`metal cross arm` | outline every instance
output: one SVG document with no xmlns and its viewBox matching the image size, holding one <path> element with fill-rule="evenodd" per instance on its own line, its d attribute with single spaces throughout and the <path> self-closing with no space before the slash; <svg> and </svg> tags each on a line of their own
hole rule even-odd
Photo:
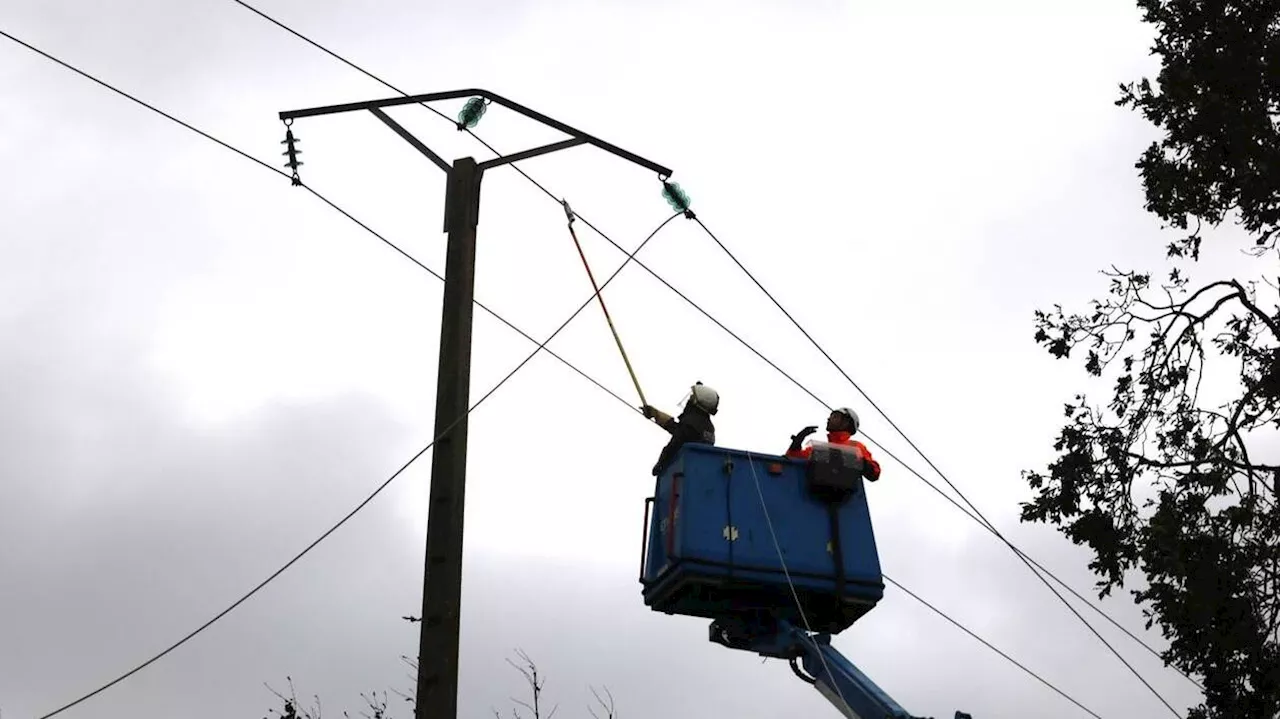
<svg viewBox="0 0 1280 719">
<path fill-rule="evenodd" d="M 479 164 L 478 166 L 481 171 L 491 168 L 515 162 L 579 145 L 589 143 L 587 139 L 579 137 L 542 146 L 521 152 L 496 158 Z"/>
<path fill-rule="evenodd" d="M 299 118 L 356 111 L 370 111 L 447 172 L 448 164 L 388 117 L 380 109 L 388 107 L 478 96 L 484 98 L 566 134 L 570 135 L 571 139 L 488 161 L 480 164 L 482 170 L 583 144 L 589 144 L 668 178 L 673 174 L 672 170 L 498 95 L 482 89 L 459 90 L 319 107 L 279 112 L 279 117 L 283 122 Z"/>
<path fill-rule="evenodd" d="M 444 171 L 449 174 L 451 165 L 377 107 L 373 107 L 369 110 L 380 120 L 387 125 L 400 136 L 425 155 Z"/>
</svg>

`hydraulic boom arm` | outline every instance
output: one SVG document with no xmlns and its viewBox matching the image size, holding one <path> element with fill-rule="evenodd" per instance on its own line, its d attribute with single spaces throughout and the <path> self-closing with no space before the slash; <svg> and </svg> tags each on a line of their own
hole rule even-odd
<svg viewBox="0 0 1280 719">
<path fill-rule="evenodd" d="M 930 719 L 910 714 L 830 644 L 830 634 L 811 634 L 788 623 L 761 616 L 748 619 L 723 619 L 713 622 L 710 627 L 710 640 L 729 648 L 751 651 L 767 657 L 788 659 L 794 672 L 803 680 L 812 685 L 848 719 Z M 957 711 L 953 719 L 973 719 L 969 714 Z"/>
</svg>

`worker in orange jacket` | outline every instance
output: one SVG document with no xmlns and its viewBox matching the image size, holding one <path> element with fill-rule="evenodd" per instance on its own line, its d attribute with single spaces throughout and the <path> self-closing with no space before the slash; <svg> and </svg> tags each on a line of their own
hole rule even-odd
<svg viewBox="0 0 1280 719">
<path fill-rule="evenodd" d="M 858 431 L 860 422 L 857 414 L 851 408 L 843 407 L 834 410 L 829 416 L 827 423 L 827 436 L 828 442 L 852 447 L 863 463 L 863 476 L 870 481 L 878 481 L 881 471 L 880 466 L 863 443 L 852 439 L 852 435 Z M 817 426 L 809 426 L 791 437 L 792 442 L 786 454 L 789 458 L 808 459 L 812 453 L 812 447 L 800 448 L 804 439 L 818 430 Z"/>
</svg>

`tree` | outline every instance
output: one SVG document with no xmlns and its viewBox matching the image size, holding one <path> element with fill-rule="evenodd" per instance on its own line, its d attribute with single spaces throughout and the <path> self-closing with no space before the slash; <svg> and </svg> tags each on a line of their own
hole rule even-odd
<svg viewBox="0 0 1280 719">
<path fill-rule="evenodd" d="M 1036 340 L 1058 359 L 1081 354 L 1088 375 L 1114 377 L 1109 404 L 1095 408 L 1082 393 L 1066 406 L 1067 421 L 1055 444 L 1056 458 L 1045 470 L 1023 473 L 1036 495 L 1022 506 L 1022 521 L 1055 524 L 1070 540 L 1091 548 L 1100 597 L 1125 584 L 1127 573 L 1141 572 L 1144 586 L 1131 592 L 1151 626 L 1157 623 L 1170 644 L 1161 655 L 1166 663 L 1203 680 L 1204 701 L 1190 712 L 1191 719 L 1280 716 L 1280 486 L 1280 302 L 1276 295 L 1276 246 L 1280 223 L 1280 4 L 1272 0 L 1138 0 L 1146 21 L 1158 30 L 1153 52 L 1162 61 L 1157 80 L 1122 85 L 1118 105 L 1135 109 L 1160 130 L 1160 136 L 1137 161 L 1149 210 L 1180 235 L 1167 247 L 1167 280 L 1153 281 L 1151 273 L 1109 269 L 1110 292 L 1081 313 L 1036 311 Z M 1192 284 L 1189 274 L 1200 260 L 1204 232 L 1232 221 L 1243 230 L 1255 275 Z"/>
</svg>

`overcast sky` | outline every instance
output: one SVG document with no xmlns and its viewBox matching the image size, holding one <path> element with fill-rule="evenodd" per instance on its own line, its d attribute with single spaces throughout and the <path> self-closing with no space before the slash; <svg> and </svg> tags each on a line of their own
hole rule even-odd
<svg viewBox="0 0 1280 719">
<path fill-rule="evenodd" d="M 1049 461 L 1064 402 L 1087 385 L 1078 364 L 1055 362 L 1033 344 L 1032 310 L 1058 302 L 1077 307 L 1106 287 L 1095 271 L 1110 264 L 1157 268 L 1167 236 L 1144 210 L 1134 162 L 1153 134 L 1139 118 L 1113 105 L 1118 84 L 1151 72 L 1150 32 L 1131 3 L 1097 0 L 620 2 L 259 0 L 262 9 L 413 93 L 483 86 L 673 168 L 700 216 L 1003 532 L 1089 597 L 1088 555 L 1044 526 L 1019 526 L 1018 503 L 1030 496 L 1018 473 Z M 5 719 L 39 716 L 115 677 L 208 619 L 318 536 L 431 439 L 441 284 L 301 188 L 7 41 L 0 41 L 0 478 L 0 709 Z M 643 503 L 665 434 L 545 354 L 471 415 L 460 703 L 466 718 L 509 708 L 522 680 L 504 661 L 519 646 L 539 661 L 563 717 L 585 717 L 590 685 L 610 687 L 625 717 L 836 716 L 785 664 L 709 644 L 705 621 L 651 613 L 636 581 Z M 416 654 L 418 631 L 399 617 L 419 613 L 429 455 L 345 526 L 251 601 L 163 660 L 63 717 L 257 719 L 276 702 L 262 682 L 321 696 L 327 717 L 360 709 L 360 691 L 413 688 L 399 656 Z M 0 27 L 276 165 L 283 163 L 278 111 L 395 94 L 231 2 L 4 0 Z M 870 495 L 883 571 L 1105 717 L 1168 717 L 1167 710 L 996 540 L 892 460 Z M 826 410 L 641 269 L 630 267 L 606 290 L 611 311 L 650 401 L 671 412 L 695 379 L 723 393 L 717 432 L 722 445 L 780 452 L 797 428 L 823 422 Z M 912 713 L 942 717 L 1083 717 L 1085 713 L 892 586 L 880 606 L 834 643 Z M 441 273 L 443 174 L 366 113 L 299 120 L 304 180 Z M 534 337 L 546 338 L 591 292 L 557 206 L 508 168 L 485 175 L 476 296 Z M 639 258 L 831 404 L 857 407 L 870 435 L 923 472 L 926 466 L 694 223 L 674 221 Z M 670 213 L 653 174 L 588 147 L 522 165 L 628 249 Z M 602 315 L 592 307 L 551 344 L 555 351 L 638 405 Z M 472 398 L 477 399 L 533 349 L 526 339 L 477 311 Z M 1179 711 L 1197 700 L 1195 687 L 1087 610 L 1083 612 Z M 420 107 L 392 114 L 446 158 L 489 153 Z M 501 150 L 519 151 L 559 136 L 492 106 L 476 131 Z M 612 273 L 624 255 L 588 230 L 579 233 L 598 277 Z M 1143 617 L 1122 592 L 1106 609 L 1136 633 Z"/>
</svg>

